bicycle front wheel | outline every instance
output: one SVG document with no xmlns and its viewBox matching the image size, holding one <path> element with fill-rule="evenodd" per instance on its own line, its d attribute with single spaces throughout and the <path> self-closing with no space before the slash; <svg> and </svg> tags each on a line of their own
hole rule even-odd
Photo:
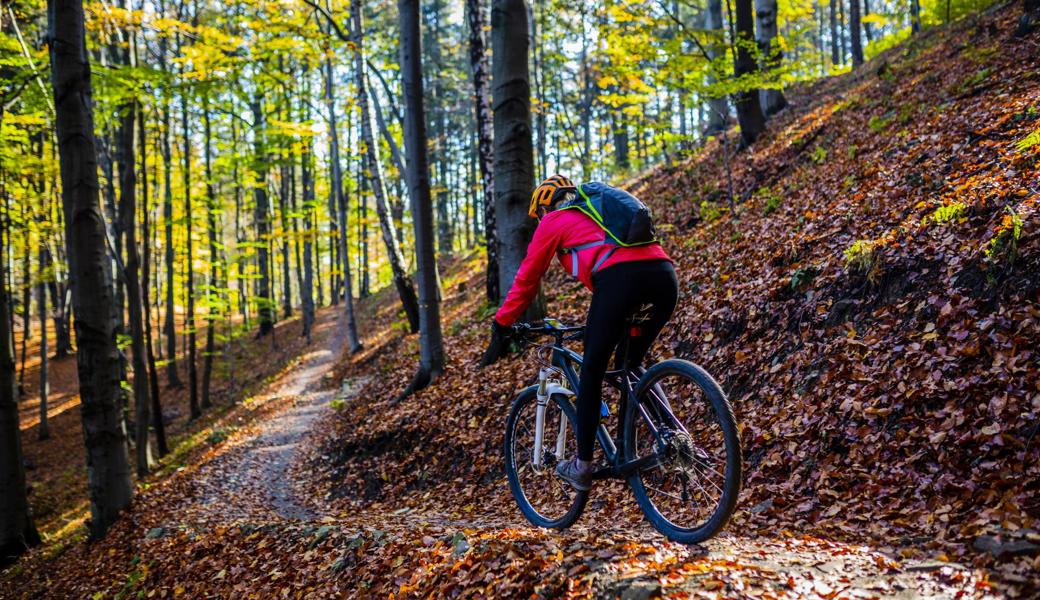
<svg viewBox="0 0 1040 600">
<path fill-rule="evenodd" d="M 624 454 L 626 462 L 649 458 L 649 466 L 630 476 L 629 483 L 642 510 L 650 523 L 670 540 L 685 543 L 699 543 L 715 535 L 723 528 L 735 509 L 740 488 L 742 460 L 738 431 L 730 403 L 716 381 L 699 366 L 684 360 L 672 359 L 658 363 L 645 372 L 636 386 L 635 401 L 627 406 L 624 433 Z"/>
<path fill-rule="evenodd" d="M 530 387 L 521 392 L 515 399 L 506 423 L 505 448 L 505 465 L 511 491 L 522 513 L 533 524 L 540 527 L 563 529 L 573 524 L 582 513 L 589 493 L 577 491 L 555 475 L 556 464 L 577 455 L 575 410 L 566 396 L 555 394 L 550 396 L 543 412 L 540 445 L 536 445 L 537 411 L 536 387 Z"/>
</svg>

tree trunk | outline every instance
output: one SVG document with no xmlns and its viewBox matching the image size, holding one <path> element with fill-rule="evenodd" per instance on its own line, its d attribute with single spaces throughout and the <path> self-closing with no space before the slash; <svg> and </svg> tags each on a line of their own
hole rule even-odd
<svg viewBox="0 0 1040 600">
<path fill-rule="evenodd" d="M 48 4 L 51 74 L 56 112 L 56 133 L 59 149 L 66 243 L 73 297 L 77 346 L 77 362 L 91 508 L 91 537 L 101 538 L 121 511 L 129 505 L 133 491 L 126 448 L 126 434 L 120 406 L 120 354 L 116 344 L 116 323 L 111 310 L 114 300 L 106 246 L 105 224 L 99 209 L 96 148 L 94 134 L 89 61 L 87 55 L 82 0 L 51 0 Z"/>
<path fill-rule="evenodd" d="M 841 64 L 845 66 L 849 53 L 849 44 L 847 22 L 845 11 L 846 0 L 838 0 L 838 19 L 839 31 Z"/>
<path fill-rule="evenodd" d="M 299 229 L 298 194 L 299 190 L 296 181 L 296 164 L 290 164 L 289 172 L 290 176 L 290 211 L 291 215 L 290 220 L 292 247 L 294 258 L 297 287 L 300 291 L 300 301 L 302 306 L 303 273 Z M 307 74 L 305 73 L 301 76 L 306 80 Z"/>
<path fill-rule="evenodd" d="M 151 399 L 145 348 L 142 304 L 147 303 L 147 297 L 142 298 L 142 288 L 139 277 L 140 268 L 140 257 L 137 245 L 136 216 L 136 174 L 135 127 L 138 120 L 138 105 L 135 99 L 119 106 L 120 118 L 116 156 L 118 160 L 120 192 L 119 208 L 120 228 L 126 237 L 126 261 L 123 275 L 126 292 L 132 355 L 136 456 L 136 468 L 139 476 L 147 475 L 153 465 L 149 437 Z M 127 45 L 119 50 L 122 65 L 128 69 L 136 66 L 135 41 L 132 35 L 127 35 Z M 125 2 L 120 2 L 120 7 L 125 9 Z"/>
<path fill-rule="evenodd" d="M 831 64 L 832 68 L 839 65 L 841 61 L 840 55 L 839 42 L 838 15 L 837 0 L 829 0 L 829 21 L 830 43 Z"/>
<path fill-rule="evenodd" d="M 148 299 L 151 273 L 151 246 L 150 212 L 148 208 L 146 117 L 142 114 L 138 130 L 140 150 L 141 171 L 142 217 L 143 259 L 141 269 L 141 291 L 145 342 L 151 404 L 152 427 L 154 428 L 158 452 L 160 457 L 166 456 L 168 450 L 162 413 L 157 370 L 153 346 L 150 307 Z"/>
<path fill-rule="evenodd" d="M 342 168 L 339 159 L 339 148 L 338 123 L 335 107 L 335 71 L 330 49 L 326 48 L 326 58 L 323 64 L 323 72 L 325 79 L 324 94 L 329 132 L 329 159 L 330 175 L 328 204 L 330 269 L 329 278 L 330 300 L 332 305 L 338 305 L 339 301 L 337 273 L 343 270 L 343 259 L 337 259 L 337 251 L 339 240 L 338 205 L 343 183 Z M 348 335 L 355 328 L 352 299 L 346 308 Z M 345 294 L 347 298 L 352 298 L 352 289 Z M 354 342 L 350 340 L 352 347 Z"/>
<path fill-rule="evenodd" d="M 183 153 L 184 167 L 182 172 L 184 192 L 184 208 L 186 232 L 186 308 L 185 325 L 187 340 L 187 355 L 190 419 L 201 417 L 198 393 L 197 350 L 197 337 L 195 323 L 195 312 L 193 234 L 193 222 L 191 188 L 191 143 L 188 114 L 188 105 L 190 97 L 190 89 L 185 89 L 182 96 L 182 111 Z"/>
<path fill-rule="evenodd" d="M 21 304 L 22 308 L 22 330 L 20 366 L 18 382 L 20 391 L 25 389 L 25 375 L 27 363 L 27 341 L 32 338 L 31 317 L 31 278 L 31 248 L 30 231 L 29 227 L 23 227 L 23 241 L 22 298 Z M 21 216 L 24 224 L 28 218 L 27 203 L 23 203 Z"/>
<path fill-rule="evenodd" d="M 309 136 L 305 138 L 300 158 L 300 165 L 304 221 L 303 238 L 303 280 L 301 286 L 302 334 L 310 344 L 312 337 L 312 331 L 315 318 L 315 308 L 313 294 L 314 279 L 313 256 L 313 245 L 314 231 L 312 227 L 315 204 L 315 193 L 312 173 L 313 149 L 313 138 Z M 311 121 L 310 106 L 310 79 L 308 73 L 309 69 L 306 65 L 303 70 L 305 85 L 300 104 L 303 112 L 302 121 L 307 124 Z"/>
<path fill-rule="evenodd" d="M 282 280 L 282 306 L 283 318 L 287 319 L 292 316 L 292 305 L 291 276 L 289 255 L 290 251 L 289 246 L 290 238 L 288 234 L 290 230 L 288 209 L 287 204 L 290 191 L 290 180 L 289 173 L 292 168 L 292 162 L 287 160 L 283 162 L 280 168 L 280 181 L 279 208 L 282 230 L 281 236 Z M 286 122 L 292 122 L 292 118 L 288 94 L 285 95 L 284 116 Z M 290 69 L 288 76 L 290 80 L 294 80 L 294 75 Z"/>
<path fill-rule="evenodd" d="M 872 24 L 868 22 L 863 24 L 864 32 L 868 45 L 874 41 L 874 33 Z M 871 9 L 870 0 L 863 0 L 863 4 L 862 13 L 863 17 L 869 16 L 871 13 Z"/>
<path fill-rule="evenodd" d="M 205 95 L 203 116 L 204 122 L 204 162 L 206 186 L 207 211 L 207 234 L 210 259 L 209 282 L 207 296 L 217 295 L 224 284 L 219 278 L 219 266 L 222 260 L 218 258 L 216 217 L 221 208 L 214 192 L 212 168 L 212 137 L 209 100 Z M 219 302 L 210 297 L 208 303 L 206 341 L 202 380 L 201 403 L 203 408 L 208 408 L 212 405 L 211 398 L 211 382 L 213 362 L 215 351 L 215 331 L 220 315 L 214 314 L 214 307 L 219 306 Z"/>
<path fill-rule="evenodd" d="M 429 176 L 422 75 L 422 43 L 420 21 L 419 0 L 398 0 L 400 27 L 400 59 L 405 108 L 404 139 L 408 161 L 410 193 L 415 241 L 419 285 L 420 327 L 420 364 L 415 376 L 403 396 L 427 386 L 441 374 L 444 364 L 444 354 L 440 318 L 439 294 L 434 243 L 433 208 Z"/>
<path fill-rule="evenodd" d="M 48 281 L 47 285 L 50 296 L 53 323 L 55 330 L 55 343 L 54 358 L 65 358 L 72 350 L 72 347 L 66 297 L 68 289 L 68 282 L 59 282 L 59 275 L 56 269 L 53 275 Z M 53 265 L 54 259 L 49 248 L 45 246 L 44 251 L 48 265 Z"/>
<path fill-rule="evenodd" d="M 254 140 L 254 158 L 257 169 L 254 191 L 257 252 L 257 262 L 259 273 L 257 294 L 259 298 L 258 303 L 259 327 L 258 338 L 272 333 L 274 323 L 271 296 L 271 283 L 269 253 L 270 239 L 270 210 L 267 189 L 267 181 L 269 158 L 266 153 L 265 142 L 265 116 L 263 110 L 263 95 L 259 90 L 254 93 L 251 103 L 253 118 Z"/>
<path fill-rule="evenodd" d="M 492 39 L 495 201 L 495 213 L 499 242 L 499 281 L 503 290 L 510 289 L 534 229 L 534 221 L 528 217 L 529 203 L 534 181 L 528 62 L 527 12 L 524 0 L 494 0 L 492 4 Z"/>
<path fill-rule="evenodd" d="M 48 365 L 47 310 L 46 285 L 43 281 L 43 272 L 46 259 L 42 241 L 41 241 L 38 258 L 41 274 L 41 280 L 37 286 L 38 306 L 38 314 L 40 325 L 40 351 L 39 380 L 40 384 L 39 395 L 39 412 L 38 439 L 45 440 L 50 438 L 50 434 L 48 422 L 48 406 L 49 388 Z"/>
<path fill-rule="evenodd" d="M 920 32 L 922 26 L 920 12 L 920 0 L 910 0 L 911 20 L 911 31 L 915 34 Z"/>
<path fill-rule="evenodd" d="M 852 63 L 854 67 L 862 65 L 864 61 L 864 56 L 861 32 L 861 12 L 859 4 L 860 0 L 849 0 L 849 29 Z"/>
<path fill-rule="evenodd" d="M 722 0 L 708 0 L 707 10 L 703 14 L 705 29 L 712 32 L 716 40 L 707 47 L 707 55 L 714 61 L 721 53 L 721 40 L 724 38 Z M 716 135 L 722 133 L 728 125 L 730 121 L 728 99 L 724 96 L 710 97 L 707 101 L 707 125 L 704 130 L 704 136 Z M 717 83 L 717 78 L 709 73 L 708 80 L 709 86 Z"/>
<path fill-rule="evenodd" d="M 392 219 L 397 237 L 400 241 L 404 237 L 402 227 L 404 207 L 404 192 L 401 185 L 401 181 L 407 178 L 408 171 L 406 167 L 406 161 L 396 141 L 388 128 L 382 113 L 382 108 L 377 94 L 369 94 L 369 99 L 380 130 L 389 147 L 392 159 L 399 173 L 399 177 L 395 181 L 397 193 L 397 200 L 390 205 Z M 367 226 L 366 218 L 365 227 L 366 265 L 367 263 L 367 249 L 368 245 Z M 370 80 L 366 79 L 369 84 L 369 89 L 372 88 Z M 393 104 L 390 111 L 395 111 Z M 367 215 L 367 205 L 364 213 Z"/>
<path fill-rule="evenodd" d="M 628 129 L 622 114 L 611 114 L 611 128 L 614 139 L 615 161 L 615 165 L 619 170 L 624 171 L 630 167 L 630 158 Z"/>
<path fill-rule="evenodd" d="M 53 273 L 46 248 L 47 242 L 45 238 L 46 224 L 50 218 L 50 204 L 48 200 L 46 185 L 42 174 L 34 177 L 37 194 L 43 201 L 42 211 L 35 217 L 39 224 L 37 246 L 38 282 L 36 287 L 38 306 L 38 319 L 40 324 L 39 373 L 39 424 L 37 428 L 38 439 L 43 440 L 49 439 L 50 435 L 48 420 L 49 378 L 48 368 L 49 352 L 47 329 L 48 310 L 47 305 L 47 281 L 53 279 Z M 34 148 L 34 153 L 42 162 L 44 149 L 44 135 L 42 130 L 30 136 L 30 146 Z"/>
<path fill-rule="evenodd" d="M 6 260 L 0 260 L 0 567 L 6 566 L 14 561 L 29 548 L 38 544 L 40 539 L 32 520 L 28 505 L 19 421 L 18 396 L 14 355 L 11 307 L 6 278 Z"/>
<path fill-rule="evenodd" d="M 153 465 L 148 437 L 149 432 L 151 401 L 144 339 L 142 299 L 139 276 L 140 264 L 136 234 L 136 215 L 135 124 L 137 113 L 137 102 L 130 102 L 120 107 L 121 119 L 118 135 L 118 156 L 120 191 L 119 217 L 122 223 L 121 228 L 126 236 L 126 262 L 124 266 L 124 278 L 126 284 L 133 373 L 136 457 L 136 468 L 139 476 L 147 475 Z M 127 52 L 125 63 L 129 67 L 131 60 Z"/>
<path fill-rule="evenodd" d="M 779 77 L 775 72 L 781 65 L 783 57 L 781 47 L 776 43 L 777 33 L 777 0 L 755 0 L 756 21 L 757 29 L 757 44 L 763 61 L 762 67 L 769 75 L 768 79 L 772 81 L 779 81 Z M 760 96 L 763 112 L 768 116 L 775 114 L 788 105 L 781 90 L 771 88 L 762 90 Z"/>
<path fill-rule="evenodd" d="M 345 227 L 345 209 L 341 212 L 340 208 L 343 204 L 342 175 L 339 152 L 339 146 L 334 97 L 334 69 L 330 58 L 326 58 L 325 96 L 326 106 L 328 112 L 331 178 L 328 204 L 330 220 L 330 227 L 336 227 L 335 222 L 338 216 L 341 226 Z M 354 311 L 352 283 L 349 279 L 349 265 L 347 260 L 345 230 L 343 232 L 333 231 L 339 241 L 340 260 L 337 264 L 346 277 L 344 289 L 345 313 L 348 344 L 352 354 L 360 351 L 362 347 L 358 336 Z M 333 286 L 330 292 L 335 305 L 337 294 Z M 321 295 L 319 290 L 319 300 Z"/>
<path fill-rule="evenodd" d="M 355 66 L 357 95 L 361 116 L 361 141 L 365 147 L 368 178 L 373 195 L 381 230 L 394 283 L 410 325 L 411 332 L 416 332 L 420 330 L 419 308 L 414 285 L 404 266 L 404 260 L 391 217 L 386 196 L 381 160 L 374 134 L 375 129 L 371 107 L 368 98 L 363 32 L 363 19 L 360 2 L 352 2 L 351 6 L 352 30 L 354 41 Z"/>
<path fill-rule="evenodd" d="M 370 281 L 368 232 L 368 196 L 364 192 L 364 186 L 360 186 L 361 191 L 357 209 L 357 226 L 358 230 L 357 245 L 358 266 L 360 283 L 359 288 L 359 297 L 365 298 L 371 295 Z M 397 230 L 395 226 L 394 231 L 396 236 Z M 364 180 L 360 176 L 359 182 Z M 393 219 L 391 214 L 391 223 Z"/>
<path fill-rule="evenodd" d="M 589 36 L 581 35 L 580 68 L 582 79 L 581 119 L 582 131 L 581 163 L 583 179 L 587 181 L 591 176 L 591 133 L 592 129 L 591 118 L 593 99 L 592 75 L 589 57 Z M 492 37 L 493 55 L 493 73 L 500 73 L 497 58 L 501 54 L 493 49 L 501 46 L 496 37 L 505 36 L 505 31 L 496 35 L 493 25 Z M 586 20 L 587 6 L 584 2 L 580 4 L 580 30 L 585 32 L 587 25 Z M 500 272 L 499 285 L 506 293 L 512 282 L 512 277 L 507 281 L 500 276 L 504 271 L 501 265 L 502 258 L 500 256 Z M 494 121 L 496 163 L 498 160 L 498 141 L 497 136 L 499 121 L 496 117 Z M 497 107 L 498 81 L 500 76 L 493 74 L 493 93 L 496 97 L 494 103 Z M 495 173 L 496 199 L 498 187 L 498 172 L 496 167 Z M 494 20 L 496 2 L 492 0 L 492 20 Z M 529 93 L 524 100 L 529 110 Z M 508 27 L 508 22 L 500 24 L 500 29 Z M 503 247 L 504 241 L 499 239 L 499 249 Z M 528 85 L 525 78 L 524 86 Z"/>
<path fill-rule="evenodd" d="M 241 180 L 239 172 L 238 161 L 233 161 L 232 172 L 232 178 L 234 182 L 235 200 L 234 234 L 236 253 L 235 259 L 237 276 L 236 284 L 240 314 L 242 315 L 244 328 L 247 330 L 251 328 L 250 321 L 249 304 L 246 291 L 248 285 L 242 276 L 245 268 L 245 261 L 241 248 L 244 240 L 241 223 L 241 217 L 243 201 Z M 232 139 L 232 152 L 237 152 L 238 144 L 238 129 L 236 119 L 231 119 Z"/>
<path fill-rule="evenodd" d="M 164 331 L 166 335 L 167 360 L 167 384 L 169 388 L 178 388 L 182 386 L 177 368 L 176 351 L 176 334 L 174 304 L 175 251 L 173 239 L 172 159 L 171 145 L 172 125 L 170 113 L 170 99 L 164 90 L 163 107 L 163 124 L 162 151 L 164 162 L 164 192 L 163 207 L 164 229 L 164 257 L 166 269 L 166 282 Z M 161 71 L 166 72 L 166 36 L 161 36 L 159 44 L 159 63 Z"/>
<path fill-rule="evenodd" d="M 754 73 L 758 68 L 750 48 L 754 40 L 754 21 L 752 0 L 735 0 L 736 44 L 737 48 L 734 66 L 734 73 L 738 80 L 741 76 Z M 764 130 L 765 120 L 761 105 L 758 100 L 758 90 L 751 89 L 736 93 L 734 101 L 741 132 L 742 141 L 745 146 L 752 144 Z"/>
</svg>

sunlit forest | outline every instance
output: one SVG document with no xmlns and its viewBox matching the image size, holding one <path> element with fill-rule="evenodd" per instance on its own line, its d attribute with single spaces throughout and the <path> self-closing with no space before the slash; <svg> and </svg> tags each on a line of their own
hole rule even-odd
<svg viewBox="0 0 1040 600">
<path fill-rule="evenodd" d="M 277 0 L 1 0 L 0 15 L 0 530 L 1 598 L 338 597 L 884 598 L 909 589 L 915 597 L 1030 597 L 1040 582 L 1037 359 L 1040 253 L 1035 214 L 1040 197 L 1040 8 L 1036 1 L 944 0 Z M 697 363 L 733 412 L 730 484 L 705 547 L 664 529 L 645 511 L 656 502 L 627 441 L 612 449 L 607 428 L 598 439 L 611 472 L 589 492 L 563 485 L 534 458 L 539 483 L 575 498 L 580 525 L 531 518 L 540 507 L 509 448 L 525 387 L 555 382 L 573 397 L 563 367 L 536 366 L 522 327 L 493 358 L 503 307 L 548 216 L 536 210 L 537 185 L 557 173 L 578 183 L 603 182 L 650 209 L 659 243 L 678 276 L 678 303 L 651 356 Z M 589 296 L 579 281 L 578 253 L 562 245 L 553 252 L 578 280 L 550 271 L 521 320 L 530 328 L 585 324 Z M 604 399 L 602 423 L 621 432 L 651 382 Z M 553 461 L 563 460 L 565 431 L 579 404 L 565 398 L 557 416 L 535 426 L 560 426 Z M 583 342 L 564 327 L 546 353 Z M 711 445 L 679 425 L 690 444 Z"/>
</svg>

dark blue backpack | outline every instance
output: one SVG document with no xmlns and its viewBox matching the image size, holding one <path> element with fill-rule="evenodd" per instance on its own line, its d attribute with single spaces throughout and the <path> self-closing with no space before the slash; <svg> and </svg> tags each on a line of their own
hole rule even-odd
<svg viewBox="0 0 1040 600">
<path fill-rule="evenodd" d="M 626 191 L 598 182 L 592 182 L 577 185 L 578 197 L 559 206 L 556 210 L 576 209 L 589 217 L 605 231 L 604 240 L 584 244 L 562 250 L 572 254 L 572 276 L 577 276 L 577 251 L 603 245 L 613 245 L 611 249 L 601 255 L 591 270 L 594 274 L 602 264 L 619 247 L 631 247 L 645 245 L 657 242 L 656 231 L 650 210 L 646 205 Z"/>
</svg>

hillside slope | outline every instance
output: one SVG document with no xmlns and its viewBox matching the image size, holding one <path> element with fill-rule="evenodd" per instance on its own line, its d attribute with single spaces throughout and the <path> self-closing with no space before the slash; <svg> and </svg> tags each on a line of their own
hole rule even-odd
<svg viewBox="0 0 1040 600">
<path fill-rule="evenodd" d="M 1040 521 L 1040 441 L 1036 440 L 1040 395 L 1036 341 L 1040 336 L 1040 242 L 1036 213 L 1040 192 L 1036 154 L 1017 151 L 1014 144 L 1040 125 L 1040 40 L 1011 38 L 1015 9 L 1005 8 L 923 34 L 855 71 L 791 93 L 792 107 L 771 121 L 767 136 L 739 154 L 715 141 L 677 165 L 655 170 L 628 184 L 653 206 L 680 274 L 681 296 L 678 312 L 658 345 L 659 354 L 688 358 L 706 366 L 728 390 L 741 422 L 748 476 L 733 530 L 773 535 L 783 531 L 872 544 L 895 555 L 967 560 L 999 567 L 1005 582 L 1021 584 L 1036 576 L 1037 559 L 1031 554 L 994 561 L 982 548 L 1001 554 L 1012 540 L 1028 551 Z M 360 357 L 343 364 L 341 374 L 378 374 L 332 426 L 315 467 L 326 472 L 320 491 L 351 513 L 436 509 L 469 522 L 517 515 L 502 473 L 500 439 L 508 401 L 536 372 L 530 360 L 512 359 L 480 371 L 475 366 L 487 335 L 478 279 L 448 287 L 448 372 L 435 386 L 402 403 L 392 401 L 407 381 L 417 353 L 415 340 L 383 335 Z M 622 487 L 605 486 L 595 493 L 585 524 L 639 518 Z M 551 314 L 580 320 L 588 295 L 557 273 L 546 286 Z"/>
</svg>

